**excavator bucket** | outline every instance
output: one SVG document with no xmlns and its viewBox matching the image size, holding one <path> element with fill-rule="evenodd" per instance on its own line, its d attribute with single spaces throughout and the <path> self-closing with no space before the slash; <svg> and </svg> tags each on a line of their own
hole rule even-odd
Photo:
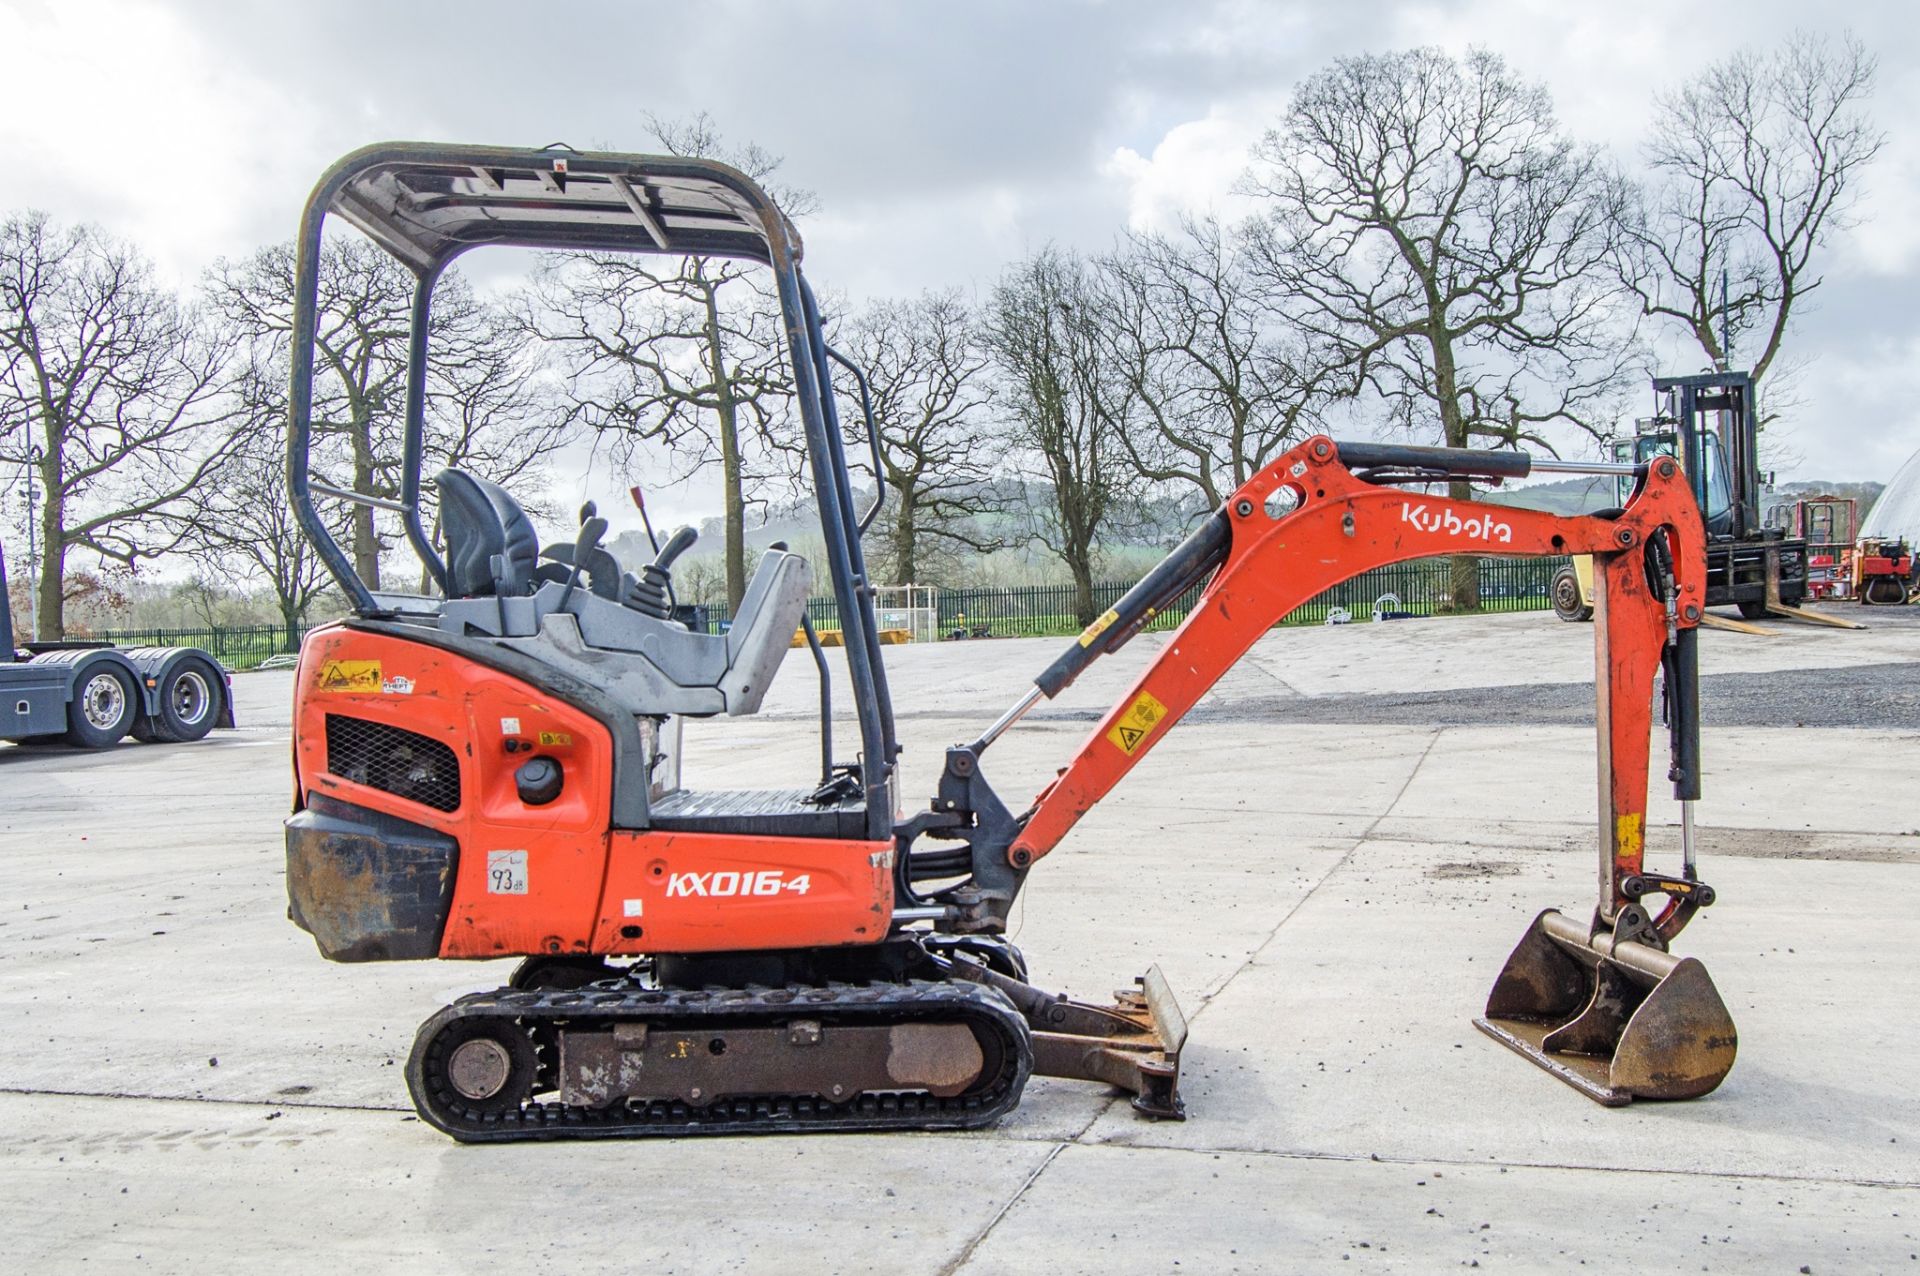
<svg viewBox="0 0 1920 1276">
<path fill-rule="evenodd" d="M 1636 1098 L 1681 1099 L 1698 1097 L 1714 1090 L 1732 1068 L 1738 1039 L 1731 1016 L 1702 964 L 1694 958 L 1677 958 L 1657 946 L 1602 931 L 1597 933 L 1557 911 L 1548 909 L 1536 918 L 1510 956 L 1489 997 L 1485 1016 L 1474 1021 L 1482 1031 L 1605 1106 L 1621 1106 Z"/>
</svg>

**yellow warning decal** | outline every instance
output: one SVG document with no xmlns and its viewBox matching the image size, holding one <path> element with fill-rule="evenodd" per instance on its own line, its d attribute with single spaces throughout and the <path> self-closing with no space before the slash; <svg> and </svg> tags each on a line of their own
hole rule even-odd
<svg viewBox="0 0 1920 1276">
<path fill-rule="evenodd" d="M 1094 621 L 1083 631 L 1078 640 L 1078 645 L 1085 649 L 1119 618 L 1116 610 L 1110 609 Z"/>
<path fill-rule="evenodd" d="M 538 734 L 539 744 L 543 746 L 568 746 L 572 744 L 572 738 L 570 733 L 549 731 L 543 731 Z"/>
<path fill-rule="evenodd" d="M 317 690 L 324 692 L 353 692 L 376 693 L 382 689 L 381 662 L 377 660 L 329 660 L 323 664 L 316 684 Z"/>
<path fill-rule="evenodd" d="M 1167 712 L 1165 706 L 1150 693 L 1142 691 L 1106 735 L 1107 739 L 1129 756 L 1135 753 Z"/>
<path fill-rule="evenodd" d="M 1644 849 L 1643 815 L 1639 813 L 1630 813 L 1617 816 L 1616 825 L 1615 858 L 1640 855 Z"/>
</svg>

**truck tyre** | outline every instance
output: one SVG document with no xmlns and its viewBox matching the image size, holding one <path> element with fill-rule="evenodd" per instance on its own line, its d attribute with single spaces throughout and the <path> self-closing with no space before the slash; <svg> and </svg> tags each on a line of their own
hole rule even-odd
<svg viewBox="0 0 1920 1276">
<path fill-rule="evenodd" d="M 200 740 L 209 733 L 222 713 L 225 679 L 204 660 L 192 656 L 169 667 L 158 690 L 158 708 L 148 724 L 152 739 L 165 742 L 190 742 Z"/>
<path fill-rule="evenodd" d="M 1771 614 L 1764 600 L 1743 600 L 1736 603 L 1739 614 L 1745 619 L 1751 621 L 1765 619 Z"/>
<path fill-rule="evenodd" d="M 1560 569 L 1553 578 L 1550 592 L 1554 612 L 1561 620 L 1569 622 L 1583 622 L 1592 620 L 1593 608 L 1583 602 L 1576 569 L 1570 564 Z"/>
<path fill-rule="evenodd" d="M 79 747 L 102 748 L 113 745 L 128 734 L 138 713 L 135 684 L 124 670 L 112 664 L 95 664 L 85 669 L 75 686 L 68 707 L 67 742 Z"/>
</svg>

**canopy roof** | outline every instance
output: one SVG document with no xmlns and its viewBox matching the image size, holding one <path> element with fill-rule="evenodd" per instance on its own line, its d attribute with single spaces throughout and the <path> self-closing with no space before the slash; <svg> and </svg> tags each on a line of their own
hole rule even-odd
<svg viewBox="0 0 1920 1276">
<path fill-rule="evenodd" d="M 343 217 L 419 273 L 428 275 L 465 250 L 485 244 L 551 249 L 728 256 L 770 262 L 801 257 L 800 237 L 762 188 L 743 173 L 719 162 L 680 157 L 391 142 L 367 148 L 345 157 L 322 178 L 309 203 L 308 218 L 324 212 Z"/>
</svg>

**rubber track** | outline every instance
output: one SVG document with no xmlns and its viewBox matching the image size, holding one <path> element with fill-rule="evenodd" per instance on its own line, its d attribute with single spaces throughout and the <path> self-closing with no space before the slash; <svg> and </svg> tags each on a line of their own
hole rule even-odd
<svg viewBox="0 0 1920 1276">
<path fill-rule="evenodd" d="M 1002 994 L 985 986 L 964 982 L 913 981 L 902 983 L 799 985 L 737 989 L 665 990 L 611 980 L 576 990 L 498 990 L 462 997 L 421 1024 L 406 1071 L 409 1088 L 422 1119 L 461 1142 L 475 1142 L 774 1133 L 972 1129 L 990 1124 L 1016 1106 L 1032 1068 L 1031 1037 L 1024 1019 Z M 475 1017 L 509 1018 L 529 1032 L 567 1022 L 592 1031 L 617 1021 L 639 1021 L 670 1032 L 679 1024 L 750 1026 L 816 1017 L 829 1025 L 890 1024 L 929 1020 L 966 1022 L 1000 1045 L 998 1074 L 966 1093 L 946 1098 L 924 1093 L 864 1093 L 838 1104 L 810 1096 L 773 1095 L 729 1098 L 701 1108 L 677 1100 L 629 1101 L 602 1109 L 538 1100 L 504 1113 L 481 1113 L 445 1085 L 429 1087 L 427 1062 L 435 1038 L 451 1023 Z"/>
</svg>

